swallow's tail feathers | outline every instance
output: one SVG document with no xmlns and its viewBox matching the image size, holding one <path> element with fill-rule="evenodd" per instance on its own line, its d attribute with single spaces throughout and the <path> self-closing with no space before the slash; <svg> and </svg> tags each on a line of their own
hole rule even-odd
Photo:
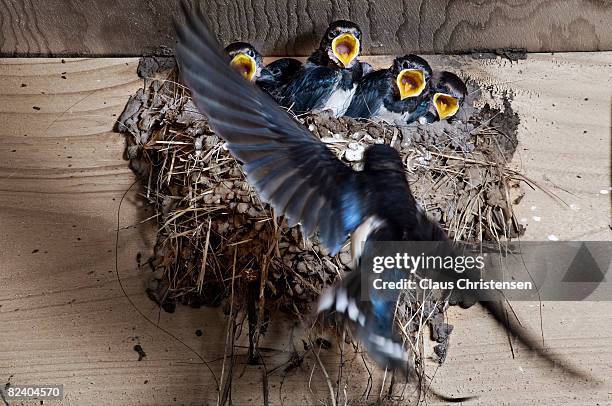
<svg viewBox="0 0 612 406">
<path fill-rule="evenodd" d="M 354 270 L 347 274 L 341 283 L 324 291 L 319 301 L 318 312 L 326 319 L 334 318 L 342 322 L 346 321 L 350 324 L 371 359 L 381 366 L 394 370 L 399 370 L 406 378 L 417 382 L 419 378 L 416 373 L 409 353 L 405 349 L 404 344 L 393 328 L 396 298 L 362 297 L 362 279 L 358 270 Z M 427 392 L 435 398 L 448 403 L 463 402 L 473 398 L 471 397 L 452 398 L 441 394 L 429 387 Z"/>
<path fill-rule="evenodd" d="M 526 328 L 520 325 L 518 321 L 507 315 L 506 309 L 503 305 L 504 300 L 500 294 L 484 295 L 484 300 L 480 299 L 479 304 L 490 313 L 497 323 L 526 346 L 529 351 L 538 355 L 546 362 L 553 367 L 559 368 L 566 373 L 578 379 L 596 384 L 599 382 L 593 380 L 592 376 L 583 370 L 573 365 L 560 355 L 546 349 L 542 344 L 538 337 Z"/>
<path fill-rule="evenodd" d="M 361 292 L 362 282 L 358 269 L 346 274 L 341 283 L 324 291 L 319 301 L 318 312 L 328 318 L 333 317 L 341 321 L 349 322 L 372 359 L 382 366 L 386 366 L 393 369 L 406 369 L 409 360 L 408 355 L 397 335 L 393 333 L 393 316 L 395 303 L 390 300 L 378 301 L 364 300 Z"/>
</svg>

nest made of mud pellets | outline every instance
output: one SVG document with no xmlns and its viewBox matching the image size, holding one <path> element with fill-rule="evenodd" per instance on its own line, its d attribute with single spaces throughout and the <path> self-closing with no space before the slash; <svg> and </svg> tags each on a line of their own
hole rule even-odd
<svg viewBox="0 0 612 406">
<path fill-rule="evenodd" d="M 165 73 L 165 79 L 145 80 L 145 86 L 132 96 L 118 122 L 118 130 L 126 135 L 126 154 L 132 168 L 142 179 L 143 195 L 155 209 L 159 227 L 155 251 L 150 263 L 154 271 L 148 291 L 149 296 L 167 311 L 172 312 L 177 303 L 198 307 L 203 305 L 218 306 L 233 292 L 233 310 L 254 313 L 261 333 L 276 309 L 299 315 L 309 312 L 322 290 L 344 274 L 351 259 L 348 242 L 334 258 L 315 238 L 304 239 L 298 226 L 289 229 L 281 219 L 276 219 L 269 206 L 263 203 L 247 182 L 240 166 L 224 147 L 224 143 L 210 128 L 191 100 L 188 90 L 176 81 L 176 73 Z M 439 221 L 455 240 L 492 240 L 516 237 L 524 231 L 512 212 L 513 196 L 520 196 L 521 175 L 507 167 L 516 147 L 518 118 L 505 98 L 502 109 L 495 109 L 486 104 L 481 109 L 473 107 L 474 98 L 468 100 L 455 121 L 421 125 L 417 123 L 401 128 L 390 124 L 334 117 L 324 112 L 296 118 L 348 165 L 358 169 L 364 149 L 372 143 L 388 143 L 400 151 L 414 195 L 430 216 Z M 427 319 L 419 322 L 431 324 L 433 338 L 441 344 L 434 349 L 440 361 L 444 360 L 451 326 L 444 322 L 444 304 L 405 299 L 399 305 L 397 315 L 402 334 L 409 340 L 421 329 L 421 325 L 408 325 L 414 314 L 427 306 Z"/>
</svg>

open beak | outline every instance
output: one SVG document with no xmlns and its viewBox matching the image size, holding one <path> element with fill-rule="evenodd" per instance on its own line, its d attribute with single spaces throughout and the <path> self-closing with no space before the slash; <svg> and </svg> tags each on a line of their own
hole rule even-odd
<svg viewBox="0 0 612 406">
<path fill-rule="evenodd" d="M 229 64 L 248 81 L 253 81 L 256 71 L 256 63 L 254 59 L 250 56 L 244 53 L 237 53 Z"/>
<path fill-rule="evenodd" d="M 400 94 L 401 101 L 405 99 L 405 98 L 418 96 L 422 93 L 425 88 L 425 77 L 423 71 L 419 69 L 404 69 L 397 75 L 396 81 Z"/>
<path fill-rule="evenodd" d="M 349 33 L 345 33 L 336 37 L 332 42 L 332 51 L 338 59 L 343 64 L 345 68 L 358 56 L 360 49 L 360 44 L 358 39 L 353 35 Z"/>
<path fill-rule="evenodd" d="M 440 120 L 446 119 L 455 115 L 459 109 L 459 103 L 458 99 L 452 96 L 442 93 L 436 93 L 433 98 L 433 102 L 436 110 L 438 114 Z"/>
</svg>

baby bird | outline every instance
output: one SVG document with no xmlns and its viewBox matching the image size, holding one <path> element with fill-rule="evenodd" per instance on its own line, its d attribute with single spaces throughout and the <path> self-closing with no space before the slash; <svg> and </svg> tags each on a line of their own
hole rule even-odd
<svg viewBox="0 0 612 406">
<path fill-rule="evenodd" d="M 240 73 L 247 81 L 255 81 L 260 77 L 263 66 L 263 58 L 254 46 L 245 42 L 235 42 L 228 45 L 225 50 L 230 59 L 230 66 Z"/>
<path fill-rule="evenodd" d="M 455 116 L 461 107 L 468 93 L 467 88 L 463 80 L 459 78 L 455 73 L 445 71 L 435 73 L 432 79 L 432 84 L 430 93 L 428 111 L 422 120 L 429 123 L 436 121 L 451 120 Z"/>
<path fill-rule="evenodd" d="M 362 32 L 359 26 L 349 21 L 339 20 L 330 24 L 321 40 L 319 48 L 310 56 L 304 66 L 299 70 L 288 84 L 281 89 L 276 99 L 280 105 L 298 114 L 312 111 L 331 110 L 334 116 L 342 116 L 350 104 L 358 82 L 362 78 L 364 66 L 358 59 L 360 53 Z"/>
<path fill-rule="evenodd" d="M 302 63 L 294 58 L 282 58 L 275 61 L 264 67 L 262 56 L 253 45 L 245 42 L 234 42 L 226 47 L 225 51 L 228 55 L 230 59 L 230 66 L 240 73 L 247 80 L 256 83 L 262 90 L 271 95 L 275 94 L 281 87 L 288 83 L 291 78 L 300 68 Z"/>
<path fill-rule="evenodd" d="M 428 109 L 429 101 L 430 80 L 432 75 L 432 70 L 428 62 L 419 56 L 410 54 L 405 56 L 395 58 L 390 68 L 372 72 L 362 78 L 349 107 L 344 115 L 355 118 L 375 118 L 400 125 L 409 123 L 426 114 Z"/>
<path fill-rule="evenodd" d="M 282 58 L 274 61 L 267 65 L 262 71 L 260 76 L 257 81 L 258 86 L 267 93 L 274 97 L 283 86 L 287 84 L 300 69 L 303 63 L 293 58 Z"/>
</svg>

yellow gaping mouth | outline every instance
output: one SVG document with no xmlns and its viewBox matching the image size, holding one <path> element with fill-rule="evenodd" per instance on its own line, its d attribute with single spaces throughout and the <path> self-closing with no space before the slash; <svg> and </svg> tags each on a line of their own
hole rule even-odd
<svg viewBox="0 0 612 406">
<path fill-rule="evenodd" d="M 256 63 L 254 59 L 250 56 L 244 53 L 237 53 L 231 61 L 230 65 L 247 80 L 252 81 L 255 75 L 256 71 Z"/>
<path fill-rule="evenodd" d="M 459 103 L 458 99 L 454 97 L 447 94 L 441 93 L 436 93 L 433 98 L 434 105 L 441 121 L 455 115 L 459 109 Z"/>
<path fill-rule="evenodd" d="M 423 71 L 419 69 L 403 69 L 397 76 L 396 81 L 400 94 L 401 101 L 408 97 L 413 97 L 417 96 L 421 94 L 425 88 L 425 77 Z"/>
<path fill-rule="evenodd" d="M 358 39 L 353 35 L 349 33 L 344 33 L 334 38 L 332 42 L 332 51 L 338 59 L 343 64 L 345 68 L 348 67 L 352 60 L 358 56 L 360 49 L 360 44 Z"/>
</svg>

